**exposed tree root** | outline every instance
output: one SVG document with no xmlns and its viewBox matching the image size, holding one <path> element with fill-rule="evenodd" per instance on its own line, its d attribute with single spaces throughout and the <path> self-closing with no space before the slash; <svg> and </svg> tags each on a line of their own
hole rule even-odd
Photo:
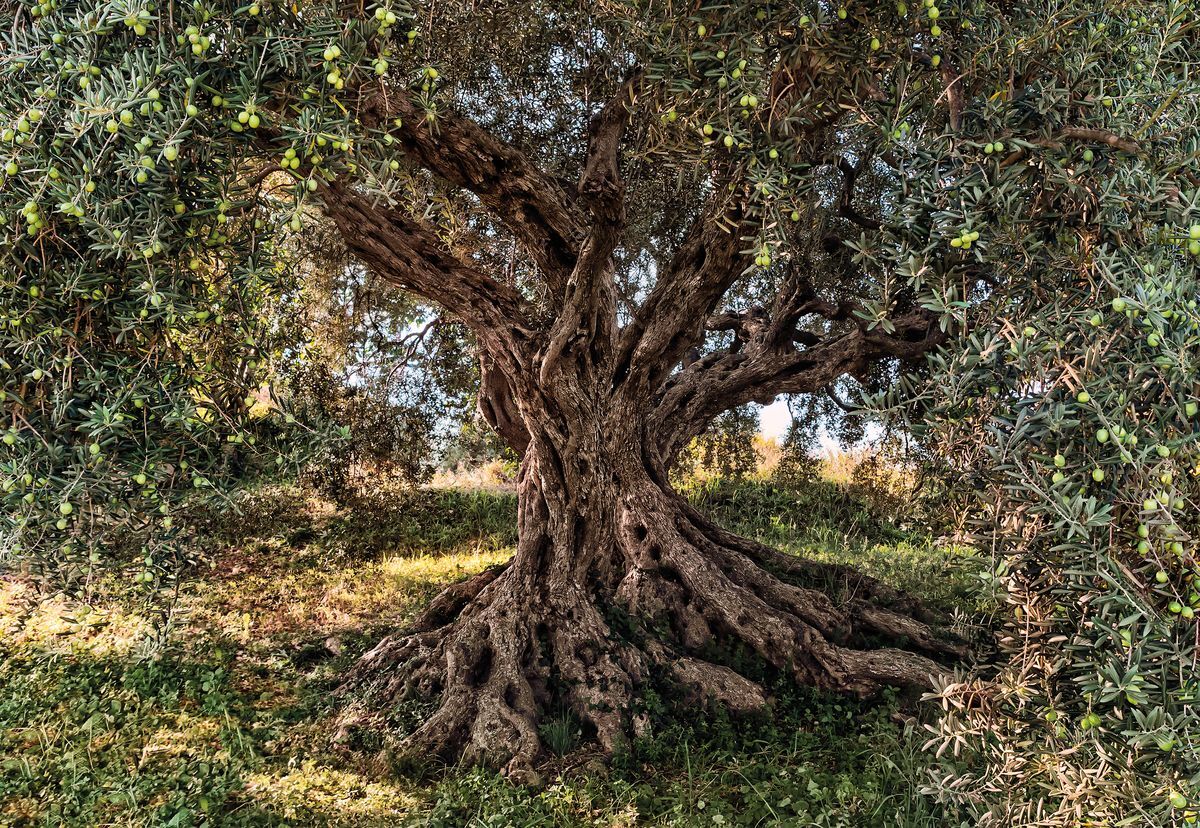
<svg viewBox="0 0 1200 828">
<path fill-rule="evenodd" d="M 387 638 L 362 658 L 344 682 L 343 693 L 351 689 L 369 709 L 408 698 L 440 699 L 438 710 L 405 740 L 408 746 L 436 757 L 503 764 L 511 771 L 529 765 L 541 751 L 541 739 L 536 728 L 542 712 L 557 695 L 589 728 L 604 750 L 612 752 L 625 740 L 634 688 L 646 678 L 647 654 L 615 638 L 593 603 L 582 596 L 559 595 L 539 606 L 517 597 L 509 582 L 516 580 L 511 569 L 503 572 L 491 570 L 456 586 L 454 595 L 440 595 L 411 633 Z M 447 607 L 466 604 L 460 615 L 448 620 L 443 613 Z"/>
<path fill-rule="evenodd" d="M 355 700 L 353 710 L 385 711 L 403 699 L 438 700 L 435 712 L 404 739 L 403 747 L 419 754 L 488 763 L 516 771 L 530 767 L 543 752 L 538 727 L 545 710 L 565 705 L 606 753 L 617 749 L 639 727 L 632 714 L 636 692 L 654 669 L 676 681 L 693 702 L 717 701 L 735 712 L 750 712 L 769 704 L 766 690 L 728 665 L 712 661 L 713 655 L 740 647 L 804 685 L 864 696 L 887 686 L 929 686 L 933 677 L 946 670 L 936 660 L 962 657 L 964 649 L 919 618 L 916 601 L 851 570 L 796 560 L 725 532 L 662 493 L 652 500 L 661 511 L 646 510 L 648 500 L 629 495 L 639 508 L 619 511 L 613 557 L 623 573 L 613 590 L 557 585 L 547 589 L 528 569 L 545 565 L 545 548 L 537 556 L 519 554 L 508 566 L 491 568 L 442 592 L 407 634 L 387 638 L 366 655 L 347 677 L 341 693 Z M 632 635 L 617 636 L 607 619 L 615 610 L 633 621 Z M 833 584 L 837 599 L 807 585 L 816 578 Z"/>
</svg>

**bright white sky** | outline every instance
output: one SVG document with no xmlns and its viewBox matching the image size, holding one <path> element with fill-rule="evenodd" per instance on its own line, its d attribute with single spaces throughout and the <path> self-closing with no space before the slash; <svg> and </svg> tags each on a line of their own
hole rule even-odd
<svg viewBox="0 0 1200 828">
<path fill-rule="evenodd" d="M 782 441 L 791 422 L 791 416 L 784 397 L 780 397 L 767 406 L 760 407 L 760 433 L 767 437 Z M 824 454 L 836 453 L 845 449 L 838 440 L 823 427 L 818 432 L 819 453 Z M 881 433 L 878 424 L 869 423 L 866 430 L 867 438 L 871 440 L 877 439 Z"/>
<path fill-rule="evenodd" d="M 791 418 L 785 399 L 781 397 L 761 409 L 760 414 L 760 431 L 765 436 L 781 440 L 785 435 L 790 424 Z"/>
</svg>

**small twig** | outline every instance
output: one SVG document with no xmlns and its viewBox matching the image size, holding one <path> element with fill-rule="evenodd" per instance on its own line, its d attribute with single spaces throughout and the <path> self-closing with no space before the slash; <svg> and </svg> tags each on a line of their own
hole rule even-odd
<svg viewBox="0 0 1200 828">
<path fill-rule="evenodd" d="M 848 219 L 855 224 L 865 229 L 877 230 L 883 227 L 881 223 L 862 214 L 853 206 L 854 190 L 857 178 L 866 166 L 869 159 L 865 158 L 861 159 L 858 165 L 852 164 L 843 156 L 838 158 L 837 167 L 844 177 L 844 182 L 838 205 L 837 214 Z"/>
<path fill-rule="evenodd" d="M 399 340 L 388 344 L 400 346 L 408 345 L 405 355 L 394 363 L 388 374 L 387 382 L 389 386 L 398 371 L 403 371 L 409 366 L 431 331 L 443 324 L 443 318 L 435 317 L 421 329 L 405 336 Z"/>
<path fill-rule="evenodd" d="M 286 171 L 282 166 L 271 164 L 261 169 L 247 180 L 245 188 L 251 189 L 261 184 L 273 173 Z"/>
<path fill-rule="evenodd" d="M 1061 139 L 1105 144 L 1131 154 L 1138 154 L 1141 150 L 1140 145 L 1135 141 L 1123 137 L 1107 130 L 1081 127 L 1065 127 L 1060 134 Z"/>
</svg>

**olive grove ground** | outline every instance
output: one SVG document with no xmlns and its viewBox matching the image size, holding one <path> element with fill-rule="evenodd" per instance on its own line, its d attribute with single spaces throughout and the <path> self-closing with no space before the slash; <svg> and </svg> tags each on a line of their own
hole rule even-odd
<svg viewBox="0 0 1200 828">
<path fill-rule="evenodd" d="M 184 589 L 164 642 L 155 645 L 154 617 L 135 601 L 95 595 L 91 602 L 38 598 L 31 586 L 10 575 L 0 594 L 0 623 L 5 632 L 0 659 L 0 719 L 5 760 L 0 767 L 0 822 L 135 825 L 395 825 L 663 825 L 762 824 L 876 825 L 884 817 L 906 827 L 952 824 L 918 793 L 926 760 L 919 752 L 920 734 L 900 723 L 887 697 L 868 704 L 802 691 L 782 691 L 773 714 L 732 726 L 726 715 L 676 717 L 677 698 L 648 695 L 640 701 L 652 724 L 645 737 L 604 771 L 580 738 L 578 721 L 562 710 L 542 728 L 551 753 L 535 788 L 518 787 L 484 770 L 439 771 L 390 766 L 385 745 L 362 732 L 338 750 L 330 747 L 339 712 L 326 695 L 346 667 L 387 629 L 409 623 L 441 587 L 508 559 L 515 541 L 515 499 L 495 491 L 443 489 L 383 498 L 344 512 L 295 488 L 261 490 L 245 498 L 246 517 L 209 524 L 212 545 L 201 578 Z M 792 551 L 856 565 L 945 609 L 963 600 L 963 580 L 951 576 L 960 552 L 937 545 L 928 535 L 894 528 L 863 500 L 848 493 L 843 481 L 790 489 L 761 482 L 717 485 L 693 497 L 737 530 Z M 412 727 L 422 711 L 409 709 Z"/>
</svg>

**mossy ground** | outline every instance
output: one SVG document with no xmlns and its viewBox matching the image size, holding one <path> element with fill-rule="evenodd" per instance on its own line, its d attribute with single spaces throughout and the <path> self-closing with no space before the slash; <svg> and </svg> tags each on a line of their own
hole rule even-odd
<svg viewBox="0 0 1200 828">
<path fill-rule="evenodd" d="M 160 607 L 119 592 L 97 592 L 86 601 L 41 596 L 18 576 L 0 580 L 0 825 L 240 825 L 630 826 L 634 825 L 941 826 L 958 824 L 919 794 L 925 763 L 918 723 L 903 723 L 891 698 L 862 703 L 779 687 L 773 715 L 748 722 L 675 709 L 669 695 L 649 691 L 643 701 L 651 733 L 606 767 L 580 745 L 571 719 L 551 717 L 542 734 L 557 757 L 544 769 L 545 787 L 519 788 L 480 768 L 406 770 L 366 743 L 352 751 L 333 748 L 336 706 L 331 693 L 347 664 L 387 630 L 405 624 L 443 585 L 507 558 L 515 541 L 515 501 L 502 491 L 442 489 L 386 493 L 341 510 L 294 488 L 276 487 L 244 497 L 239 515 L 210 516 L 202 524 L 210 549 L 165 616 Z M 729 526 L 787 550 L 850 562 L 947 608 L 963 601 L 962 553 L 919 531 L 898 529 L 836 483 L 819 481 L 794 488 L 759 482 L 699 486 L 690 495 Z"/>
</svg>

